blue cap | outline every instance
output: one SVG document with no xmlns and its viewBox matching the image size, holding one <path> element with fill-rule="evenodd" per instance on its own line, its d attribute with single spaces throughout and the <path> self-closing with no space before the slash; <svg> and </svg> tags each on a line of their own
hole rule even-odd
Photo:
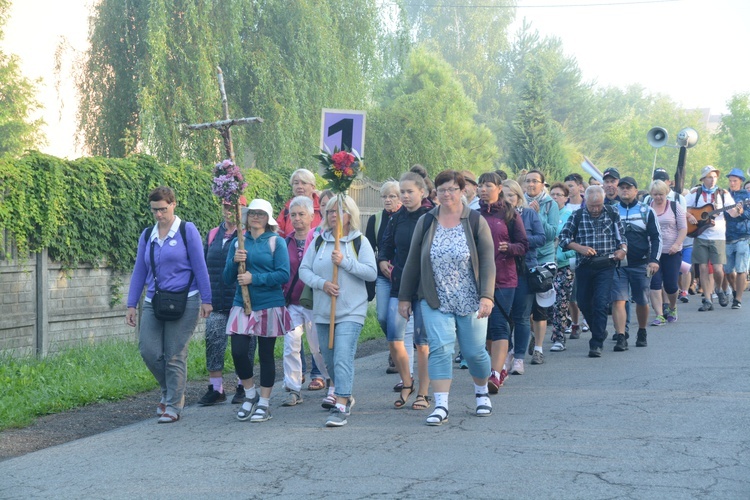
<svg viewBox="0 0 750 500">
<path fill-rule="evenodd" d="M 735 176 L 741 179 L 744 181 L 746 180 L 746 176 L 744 172 L 740 169 L 738 168 L 734 168 L 725 176 L 727 177 L 731 176 Z"/>
</svg>

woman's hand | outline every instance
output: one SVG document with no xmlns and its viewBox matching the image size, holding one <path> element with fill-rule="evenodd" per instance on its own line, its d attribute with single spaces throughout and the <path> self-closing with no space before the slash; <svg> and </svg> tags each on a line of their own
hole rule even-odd
<svg viewBox="0 0 750 500">
<path fill-rule="evenodd" d="M 136 325 L 136 308 L 130 307 L 127 310 L 125 319 L 126 325 L 133 327 L 137 326 Z"/>
<path fill-rule="evenodd" d="M 411 303 L 410 301 L 399 301 L 398 304 L 398 311 L 401 316 L 408 320 L 411 315 L 412 312 Z"/>
<path fill-rule="evenodd" d="M 482 319 L 490 316 L 493 306 L 493 301 L 485 297 L 481 297 L 479 303 L 479 309 L 477 315 L 477 319 Z"/>
<path fill-rule="evenodd" d="M 339 251 L 334 249 L 331 255 L 331 259 L 334 264 L 338 266 L 340 266 L 342 261 L 343 261 L 343 254 Z"/>
<path fill-rule="evenodd" d="M 243 285 L 243 286 L 252 284 L 252 274 L 248 271 L 244 272 L 246 273 L 238 274 L 237 280 L 239 285 Z"/>
<path fill-rule="evenodd" d="M 682 243 L 676 243 L 672 245 L 668 251 L 669 255 L 673 255 L 682 250 Z"/>
<path fill-rule="evenodd" d="M 379 264 L 379 268 L 381 272 L 386 278 L 390 280 L 391 278 L 391 274 L 393 267 L 388 261 L 380 261 Z"/>
<path fill-rule="evenodd" d="M 238 263 L 243 262 L 245 262 L 247 257 L 247 252 L 245 249 L 241 249 L 237 248 L 234 257 L 234 262 Z"/>
<path fill-rule="evenodd" d="M 212 311 L 212 304 L 201 304 L 200 313 L 200 317 L 205 319 L 206 318 L 207 318 Z"/>
<path fill-rule="evenodd" d="M 329 281 L 325 281 L 324 285 L 323 286 L 323 291 L 330 296 L 334 297 L 338 297 L 339 293 L 339 286 Z"/>
<path fill-rule="evenodd" d="M 694 225 L 697 224 L 698 221 L 697 220 L 692 214 L 688 212 L 686 215 L 686 219 L 689 223 Z"/>
<path fill-rule="evenodd" d="M 509 242 L 505 241 L 502 241 L 498 243 L 498 251 L 503 252 L 507 252 L 509 247 Z"/>
</svg>

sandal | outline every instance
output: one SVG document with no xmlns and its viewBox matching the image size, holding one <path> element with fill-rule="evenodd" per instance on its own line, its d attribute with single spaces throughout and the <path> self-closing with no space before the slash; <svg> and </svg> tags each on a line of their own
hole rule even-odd
<svg viewBox="0 0 750 500">
<path fill-rule="evenodd" d="M 326 387 L 325 380 L 321 378 L 313 378 L 307 388 L 310 391 L 314 391 L 323 389 Z"/>
<path fill-rule="evenodd" d="M 416 399 L 412 406 L 412 410 L 424 410 L 430 408 L 431 404 L 430 403 L 431 399 L 429 395 L 424 395 L 418 394 Z"/>
<path fill-rule="evenodd" d="M 399 399 L 394 402 L 394 406 L 396 409 L 400 409 L 406 406 L 406 403 L 409 397 L 414 391 L 414 381 L 412 378 L 412 382 L 411 386 L 403 386 Z M 403 397 L 403 391 L 408 390 L 406 398 Z"/>
<path fill-rule="evenodd" d="M 403 381 L 400 381 L 400 382 L 395 385 L 394 384 L 393 391 L 396 392 L 401 392 L 401 391 L 404 387 Z"/>
<path fill-rule="evenodd" d="M 255 411 L 249 421 L 252 423 L 264 422 L 272 418 L 270 413 L 270 409 L 266 406 L 260 406 L 260 405 L 256 407 Z"/>
<path fill-rule="evenodd" d="M 157 405 L 157 412 L 156 410 L 157 416 L 161 417 L 165 412 L 166 410 L 166 404 L 161 402 Z"/>
<path fill-rule="evenodd" d="M 156 422 L 160 424 L 165 423 L 173 423 L 179 421 L 181 415 L 164 412 Z"/>
<path fill-rule="evenodd" d="M 336 397 L 332 394 L 328 394 L 323 400 L 322 405 L 321 403 L 322 408 L 329 410 L 336 407 Z"/>
<path fill-rule="evenodd" d="M 433 413 L 428 416 L 426 420 L 426 425 L 433 426 L 439 426 L 443 423 L 448 421 L 448 410 L 441 406 L 437 406 L 433 412 Z"/>
<path fill-rule="evenodd" d="M 492 415 L 492 406 L 487 404 L 478 404 L 481 402 L 480 398 L 486 398 L 489 403 L 489 394 L 485 393 L 483 394 L 474 394 L 477 400 L 477 404 L 475 414 L 478 417 L 486 417 Z"/>
</svg>

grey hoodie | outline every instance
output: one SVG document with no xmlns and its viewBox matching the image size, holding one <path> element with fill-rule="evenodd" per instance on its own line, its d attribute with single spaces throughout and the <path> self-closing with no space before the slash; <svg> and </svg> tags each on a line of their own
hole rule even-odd
<svg viewBox="0 0 750 500">
<path fill-rule="evenodd" d="M 368 305 L 365 281 L 374 281 L 377 276 L 376 259 L 369 241 L 357 230 L 353 230 L 340 239 L 340 250 L 344 257 L 338 271 L 338 281 L 340 292 L 336 302 L 336 312 L 335 323 L 347 321 L 364 324 Z M 316 253 L 314 240 L 308 247 L 299 269 L 299 278 L 313 289 L 313 316 L 316 323 L 330 324 L 330 315 L 331 297 L 323 291 L 324 282 L 332 280 L 334 266 L 331 257 L 334 247 L 334 238 L 329 229 L 321 234 L 323 241 Z M 361 235 L 361 244 L 358 255 L 355 251 L 353 240 Z"/>
</svg>

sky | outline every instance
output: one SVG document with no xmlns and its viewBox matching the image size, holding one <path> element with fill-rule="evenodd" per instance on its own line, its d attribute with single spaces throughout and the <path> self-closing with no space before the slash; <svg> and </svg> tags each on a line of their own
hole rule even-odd
<svg viewBox="0 0 750 500">
<path fill-rule="evenodd" d="M 575 57 L 585 80 L 601 86 L 625 87 L 632 84 L 641 84 L 648 92 L 665 94 L 686 108 L 710 108 L 713 114 L 726 113 L 726 103 L 735 93 L 750 92 L 750 65 L 744 52 L 750 48 L 750 0 L 518 0 L 517 19 L 511 29 L 511 34 L 516 33 L 524 18 L 544 36 L 555 36 L 561 38 L 565 54 Z M 76 158 L 83 154 L 75 145 L 76 99 L 72 68 L 75 61 L 83 56 L 87 48 L 88 16 L 93 0 L 14 0 L 0 46 L 4 51 L 19 56 L 25 77 L 41 80 L 38 97 L 44 108 L 39 114 L 46 122 L 47 145 L 39 149 L 57 157 Z M 55 54 L 62 47 L 62 66 L 59 75 L 54 74 Z M 454 0 L 458 6 L 465 0 Z"/>
</svg>

